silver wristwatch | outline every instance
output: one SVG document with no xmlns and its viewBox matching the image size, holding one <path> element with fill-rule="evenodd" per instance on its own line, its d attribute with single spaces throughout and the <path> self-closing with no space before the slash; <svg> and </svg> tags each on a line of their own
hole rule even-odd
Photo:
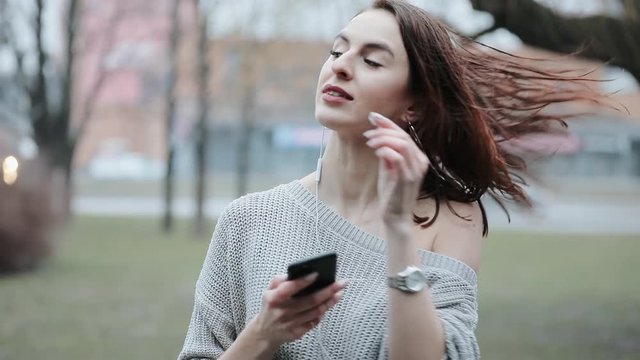
<svg viewBox="0 0 640 360">
<path fill-rule="evenodd" d="M 388 286 L 395 289 L 408 293 L 416 293 L 422 290 L 426 286 L 427 282 L 427 278 L 423 271 L 416 267 L 412 266 L 408 266 L 407 268 L 400 272 L 395 276 L 388 276 Z"/>
</svg>

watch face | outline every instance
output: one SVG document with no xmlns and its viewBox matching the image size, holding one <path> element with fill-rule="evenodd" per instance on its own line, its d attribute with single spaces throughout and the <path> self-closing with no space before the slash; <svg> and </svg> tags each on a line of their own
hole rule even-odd
<svg viewBox="0 0 640 360">
<path fill-rule="evenodd" d="M 418 291 L 423 289 L 426 284 L 426 278 L 422 271 L 412 271 L 406 279 L 406 287 L 413 291 Z"/>
</svg>

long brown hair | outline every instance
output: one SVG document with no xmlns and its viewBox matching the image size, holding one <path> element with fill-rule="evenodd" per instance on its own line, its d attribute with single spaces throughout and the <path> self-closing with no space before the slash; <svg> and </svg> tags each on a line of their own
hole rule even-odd
<svg viewBox="0 0 640 360">
<path fill-rule="evenodd" d="M 542 70 L 525 64 L 521 58 L 501 52 L 457 35 L 426 11 L 403 0 L 376 0 L 371 8 L 386 10 L 396 17 L 409 60 L 410 71 L 409 90 L 415 98 L 416 119 L 412 124 L 423 150 L 432 163 L 421 186 L 419 198 L 435 198 L 437 211 L 431 218 L 414 215 L 414 221 L 426 228 L 434 223 L 438 215 L 440 202 L 444 201 L 452 212 L 459 216 L 448 201 L 468 203 L 478 202 L 482 211 L 484 236 L 488 233 L 486 213 L 480 197 L 487 193 L 498 202 L 506 212 L 503 199 L 531 207 L 531 201 L 523 190 L 526 165 L 522 157 L 508 150 L 500 143 L 532 133 L 548 133 L 567 126 L 564 120 L 570 114 L 556 115 L 541 111 L 549 105 L 579 100 L 598 102 L 599 94 L 587 86 L 579 86 L 586 78 L 561 71 Z"/>
</svg>

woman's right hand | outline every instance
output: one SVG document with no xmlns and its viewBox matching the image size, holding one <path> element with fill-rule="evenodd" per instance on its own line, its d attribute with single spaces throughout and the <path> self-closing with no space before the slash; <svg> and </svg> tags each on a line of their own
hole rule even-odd
<svg viewBox="0 0 640 360">
<path fill-rule="evenodd" d="M 253 321 L 253 329 L 258 336 L 272 345 L 276 346 L 299 339 L 318 324 L 325 313 L 339 301 L 346 283 L 342 279 L 312 294 L 297 298 L 293 298 L 294 294 L 312 284 L 318 274 L 314 273 L 304 278 L 288 281 L 286 275 L 278 275 L 272 279 L 262 298 L 262 306 L 260 312 Z"/>
</svg>

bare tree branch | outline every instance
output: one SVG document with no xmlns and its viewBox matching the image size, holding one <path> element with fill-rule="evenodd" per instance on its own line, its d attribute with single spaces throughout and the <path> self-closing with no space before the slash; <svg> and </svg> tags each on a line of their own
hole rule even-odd
<svg viewBox="0 0 640 360">
<path fill-rule="evenodd" d="M 31 89 L 24 67 L 24 53 L 17 42 L 17 37 L 15 34 L 12 23 L 12 18 L 13 12 L 9 5 L 7 0 L 2 0 L 0 3 L 0 46 L 4 45 L 10 49 L 13 53 L 16 67 L 15 76 L 17 82 L 19 86 L 25 94 L 31 94 Z"/>
<path fill-rule="evenodd" d="M 640 1 L 636 0 L 620 0 L 623 9 L 623 13 L 626 18 L 630 21 L 640 21 Z"/>
<path fill-rule="evenodd" d="M 0 0 L 0 47 L 8 44 L 10 40 L 9 32 L 8 30 L 11 26 L 8 15 L 9 11 L 9 7 L 7 1 L 8 0 Z"/>
<path fill-rule="evenodd" d="M 93 112 L 97 98 L 108 76 L 111 72 L 107 70 L 99 69 L 103 66 L 101 62 L 96 63 L 98 77 L 90 89 L 88 94 L 83 103 L 78 119 L 78 125 L 76 129 L 72 134 L 72 139 L 77 139 L 82 135 Z M 102 44 L 99 58 L 104 58 L 108 52 L 112 50 L 116 42 L 118 31 L 124 17 L 124 13 L 121 2 L 116 2 L 116 10 L 114 10 L 109 19 L 107 28 L 111 30 L 106 32 L 106 37 Z"/>
<path fill-rule="evenodd" d="M 557 14 L 550 9 L 533 0 L 520 0 L 516 1 L 500 0 L 470 0 L 475 9 L 492 13 L 497 26 L 506 28 L 521 38 L 525 43 L 554 51 L 566 53 L 572 53 L 580 50 L 582 56 L 600 60 L 625 68 L 638 79 L 640 79 L 640 47 L 637 42 L 640 37 L 640 22 L 632 21 L 627 18 L 615 18 L 602 15 L 586 17 L 568 17 Z M 640 0 L 624 0 L 624 5 L 636 10 L 640 7 Z"/>
<path fill-rule="evenodd" d="M 493 25 L 470 36 L 469 37 L 473 39 L 477 39 L 482 36 L 486 34 L 490 33 L 500 28 L 495 22 Z"/>
</svg>

